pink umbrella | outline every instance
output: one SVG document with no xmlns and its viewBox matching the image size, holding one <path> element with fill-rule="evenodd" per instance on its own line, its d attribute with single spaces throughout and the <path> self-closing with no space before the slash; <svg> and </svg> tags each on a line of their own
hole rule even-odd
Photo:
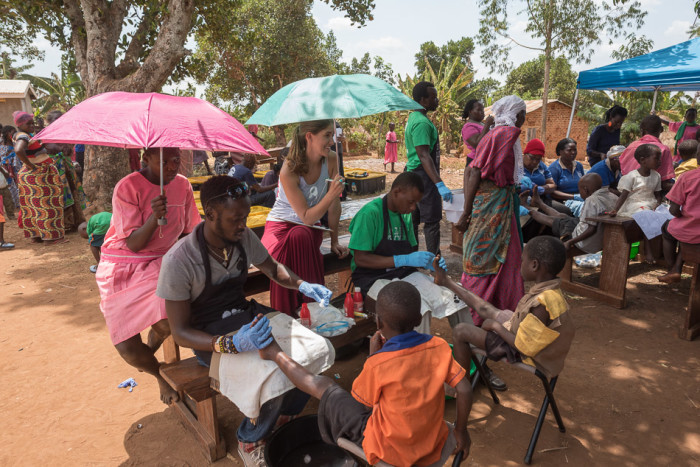
<svg viewBox="0 0 700 467">
<path fill-rule="evenodd" d="M 162 147 L 171 147 L 193 150 L 228 151 L 269 155 L 253 136 L 233 117 L 208 102 L 192 97 L 182 97 L 153 93 L 109 92 L 94 96 L 80 103 L 34 137 L 44 143 L 59 143 L 107 146 L 123 148 L 161 148 L 161 194 L 163 190 L 162 167 Z"/>
</svg>

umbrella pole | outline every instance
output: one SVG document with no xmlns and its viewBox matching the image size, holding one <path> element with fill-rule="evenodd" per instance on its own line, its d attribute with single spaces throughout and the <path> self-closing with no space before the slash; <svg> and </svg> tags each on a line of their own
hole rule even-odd
<svg viewBox="0 0 700 467">
<path fill-rule="evenodd" d="M 160 192 L 161 196 L 164 195 L 163 170 L 164 165 L 163 156 L 163 149 L 161 146 L 160 151 Z M 163 217 L 158 219 L 158 225 L 160 226 L 167 225 L 167 218 Z"/>
<path fill-rule="evenodd" d="M 573 121 L 573 119 L 576 107 L 579 90 L 578 86 L 575 92 L 575 94 L 572 105 L 572 109 L 567 129 L 566 138 L 569 138 Z"/>
<path fill-rule="evenodd" d="M 657 97 L 659 89 L 660 88 L 656 87 L 654 92 L 652 106 L 650 114 L 655 114 L 655 108 L 657 100 Z"/>
</svg>

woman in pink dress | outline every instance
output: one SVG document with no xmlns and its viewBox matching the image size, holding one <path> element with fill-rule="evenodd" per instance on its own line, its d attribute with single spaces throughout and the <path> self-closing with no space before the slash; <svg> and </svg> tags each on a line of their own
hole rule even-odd
<svg viewBox="0 0 700 467">
<path fill-rule="evenodd" d="M 675 144 L 673 152 L 673 162 L 679 162 L 681 159 L 677 151 L 678 144 L 682 141 L 696 139 L 697 132 L 700 127 L 696 121 L 697 117 L 697 110 L 694 108 L 687 108 L 683 122 L 672 122 L 665 120 L 662 117 L 661 121 L 669 126 L 669 130 L 676 133 L 675 138 Z"/>
<path fill-rule="evenodd" d="M 464 143 L 465 153 L 467 160 L 467 167 L 475 156 L 476 148 L 479 142 L 488 132 L 494 123 L 494 119 L 490 115 L 484 122 L 484 107 L 482 103 L 475 99 L 471 99 L 466 104 L 462 116 L 466 121 L 462 129 L 462 138 Z"/>
<path fill-rule="evenodd" d="M 386 135 L 385 156 L 384 162 L 385 172 L 387 164 L 391 163 L 391 173 L 396 173 L 395 170 L 394 165 L 397 161 L 398 151 L 398 140 L 395 131 L 395 124 L 390 122 L 389 127 L 389 131 Z"/>
<path fill-rule="evenodd" d="M 160 157 L 158 148 L 151 148 L 142 156 L 146 167 L 127 176 L 117 183 L 113 195 L 113 216 L 101 250 L 101 260 L 97 269 L 96 278 L 101 297 L 100 308 L 104 315 L 112 342 L 123 359 L 132 366 L 154 376 L 158 381 L 163 402 L 169 403 L 177 399 L 177 395 L 159 375 L 159 363 L 153 354 L 170 333 L 166 316 L 164 299 L 158 298 L 155 294 L 162 258 L 181 236 L 191 232 L 201 219 L 195 203 L 192 188 L 186 177 L 177 174 L 180 163 L 180 150 L 173 148 L 164 148 L 163 153 L 164 196 L 160 194 Z M 148 341 L 144 344 L 140 333 L 150 327 Z M 157 225 L 160 217 L 167 218 L 167 225 Z"/>
</svg>

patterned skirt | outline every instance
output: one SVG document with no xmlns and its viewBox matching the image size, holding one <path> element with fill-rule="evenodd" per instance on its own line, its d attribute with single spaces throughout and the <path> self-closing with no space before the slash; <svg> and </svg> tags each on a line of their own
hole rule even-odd
<svg viewBox="0 0 700 467">
<path fill-rule="evenodd" d="M 36 165 L 36 170 L 30 170 L 25 164 L 18 174 L 18 179 L 20 210 L 19 226 L 24 230 L 25 237 L 32 238 L 40 238 L 44 240 L 55 240 L 63 237 L 65 232 L 63 219 L 64 215 L 63 202 L 63 188 L 58 171 L 51 158 Z"/>
</svg>

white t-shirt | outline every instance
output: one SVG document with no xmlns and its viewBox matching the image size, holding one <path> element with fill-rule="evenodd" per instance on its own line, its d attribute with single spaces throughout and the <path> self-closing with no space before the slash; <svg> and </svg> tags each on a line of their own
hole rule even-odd
<svg viewBox="0 0 700 467">
<path fill-rule="evenodd" d="M 604 187 L 591 194 L 584 202 L 580 216 L 580 220 L 572 234 L 573 239 L 582 234 L 590 226 L 594 226 L 599 223 L 585 220 L 587 218 L 596 217 L 614 209 L 615 204 L 617 203 L 618 197 L 609 191 L 608 187 Z M 596 253 L 602 250 L 603 242 L 603 228 L 598 227 L 594 235 L 580 242 L 576 243 L 576 247 L 587 253 Z"/>
<path fill-rule="evenodd" d="M 156 294 L 159 297 L 167 300 L 180 301 L 188 300 L 193 301 L 201 294 L 205 286 L 206 274 L 196 235 L 196 231 L 179 240 L 168 252 L 163 258 Z M 240 242 L 246 253 L 248 264 L 244 267 L 248 268 L 249 264 L 260 265 L 269 257 L 269 253 L 262 244 L 260 240 L 250 229 L 246 228 Z M 209 253 L 212 278 L 212 284 L 216 285 L 240 275 L 238 264 L 239 248 L 234 249 L 228 268 L 225 268 Z"/>
<path fill-rule="evenodd" d="M 617 215 L 623 217 L 630 217 L 635 213 L 641 210 L 654 210 L 657 205 L 656 192 L 661 191 L 661 175 L 656 171 L 652 169 L 648 177 L 642 176 L 638 170 L 634 170 L 622 176 L 618 184 L 618 189 L 621 193 L 624 190 L 631 192 Z"/>
</svg>

